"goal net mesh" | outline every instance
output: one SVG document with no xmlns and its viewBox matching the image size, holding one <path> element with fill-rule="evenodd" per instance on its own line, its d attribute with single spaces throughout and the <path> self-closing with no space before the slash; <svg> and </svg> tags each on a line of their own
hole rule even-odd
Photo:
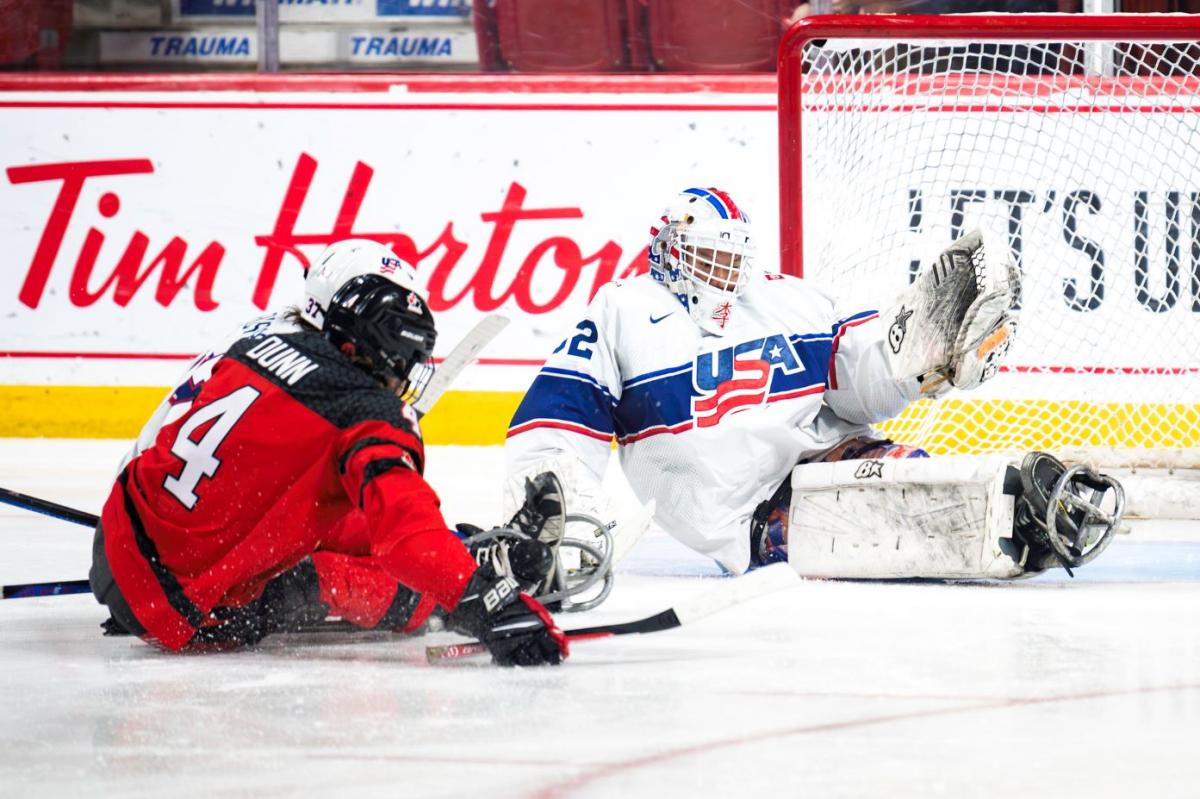
<svg viewBox="0 0 1200 799">
<path fill-rule="evenodd" d="M 789 70 L 781 70 L 781 92 L 792 92 L 791 103 L 781 99 L 781 137 L 796 159 L 782 151 L 783 193 L 794 192 L 799 206 L 790 220 L 784 204 L 784 243 L 795 242 L 797 270 L 841 298 L 849 310 L 882 307 L 949 243 L 972 228 L 987 227 L 1006 240 L 1023 277 L 1019 333 L 1002 372 L 978 390 L 915 403 L 903 415 L 879 428 L 886 436 L 940 453 L 1048 450 L 1102 465 L 1196 466 L 1200 460 L 1200 48 L 1181 33 L 1175 41 L 1140 41 L 1138 18 L 1098 39 L 1050 40 L 1043 24 L 1026 39 L 988 40 L 986 18 L 963 17 L 959 27 L 886 38 L 825 35 L 793 50 Z"/>
</svg>

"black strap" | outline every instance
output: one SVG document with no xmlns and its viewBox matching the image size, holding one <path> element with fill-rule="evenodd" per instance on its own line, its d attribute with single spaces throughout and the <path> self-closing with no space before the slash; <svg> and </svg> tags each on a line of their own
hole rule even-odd
<svg viewBox="0 0 1200 799">
<path fill-rule="evenodd" d="M 783 502 L 790 502 L 791 492 L 791 471 L 767 500 L 759 503 L 752 514 L 750 534 L 751 544 L 751 561 L 756 563 L 757 554 L 760 547 L 762 537 L 765 533 L 768 519 L 773 509 Z"/>
</svg>

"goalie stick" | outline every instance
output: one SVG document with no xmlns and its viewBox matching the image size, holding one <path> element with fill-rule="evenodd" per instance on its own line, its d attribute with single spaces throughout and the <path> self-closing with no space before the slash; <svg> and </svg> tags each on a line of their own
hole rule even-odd
<svg viewBox="0 0 1200 799">
<path fill-rule="evenodd" d="M 411 406 L 420 418 L 425 416 L 434 406 L 457 377 L 496 336 L 508 325 L 510 320 L 501 314 L 489 314 L 482 319 L 461 339 L 438 367 L 422 395 Z M 97 515 L 1 487 L 0 502 L 65 521 L 94 529 L 100 520 Z M 3 599 L 78 593 L 86 588 L 87 580 L 74 580 L 3 587 Z"/>
<path fill-rule="evenodd" d="M 563 631 L 569 643 L 621 635 L 649 633 L 672 629 L 694 622 L 720 611 L 773 592 L 798 585 L 801 578 L 788 563 L 778 563 L 758 569 L 745 575 L 725 582 L 721 585 L 656 614 L 633 621 Z M 426 647 L 426 659 L 431 664 L 488 653 L 488 647 L 482 642 L 476 642 Z"/>
</svg>

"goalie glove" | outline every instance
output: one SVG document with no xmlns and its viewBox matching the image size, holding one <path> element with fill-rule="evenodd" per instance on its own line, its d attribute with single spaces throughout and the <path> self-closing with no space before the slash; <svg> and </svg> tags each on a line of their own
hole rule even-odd
<svg viewBox="0 0 1200 799">
<path fill-rule="evenodd" d="M 962 236 L 919 274 L 912 286 L 898 297 L 896 302 L 881 318 L 888 327 L 885 349 L 895 380 L 918 379 L 923 396 L 936 396 L 952 387 L 971 389 L 995 375 L 1015 336 L 1017 327 L 1016 308 L 1020 294 L 1020 275 L 1009 258 L 1007 248 L 977 230 Z"/>
</svg>

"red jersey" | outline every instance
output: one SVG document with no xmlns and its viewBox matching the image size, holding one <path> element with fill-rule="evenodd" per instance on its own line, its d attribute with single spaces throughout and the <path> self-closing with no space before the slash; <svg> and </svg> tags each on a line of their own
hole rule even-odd
<svg viewBox="0 0 1200 799">
<path fill-rule="evenodd" d="M 184 647 L 216 606 L 243 606 L 258 597 L 267 582 L 331 540 L 350 513 L 363 512 L 370 554 L 387 575 L 422 595 L 421 618 L 436 604 L 452 611 L 476 564 L 443 520 L 436 494 L 422 477 L 424 452 L 415 413 L 361 369 L 354 366 L 319 333 L 308 331 L 271 333 L 260 330 L 236 341 L 218 361 L 191 401 L 185 412 L 161 426 L 151 445 L 135 455 L 122 471 L 102 513 L 106 554 L 117 585 L 148 634 L 172 650 Z"/>
</svg>

